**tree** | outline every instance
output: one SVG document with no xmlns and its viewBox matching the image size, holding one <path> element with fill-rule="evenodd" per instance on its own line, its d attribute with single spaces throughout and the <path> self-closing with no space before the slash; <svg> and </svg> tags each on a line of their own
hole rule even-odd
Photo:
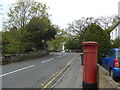
<svg viewBox="0 0 120 90">
<path fill-rule="evenodd" d="M 93 17 L 86 17 L 88 18 L 83 17 L 78 20 L 73 21 L 71 24 L 68 24 L 68 28 L 67 29 L 68 33 L 72 34 L 73 35 L 82 34 L 85 29 L 87 26 L 93 24 L 91 23 L 95 23 L 95 21 Z"/>
<path fill-rule="evenodd" d="M 2 47 L 3 54 L 6 53 L 8 54 L 19 53 L 21 49 L 20 50 L 21 46 L 20 37 L 20 33 L 17 31 L 14 31 L 10 32 L 3 32 L 2 35 L 2 41 L 3 49 Z"/>
<path fill-rule="evenodd" d="M 41 18 L 43 17 L 47 17 L 49 16 L 47 12 L 47 8 L 48 9 L 46 5 L 39 2 L 35 2 L 34 0 L 27 0 L 25 1 L 19 0 L 17 3 L 12 5 L 12 6 L 9 10 L 8 17 L 9 17 L 7 22 L 6 23 L 9 29 L 10 28 L 16 27 L 18 29 L 22 28 L 20 27 L 25 27 L 25 26 L 33 17 L 37 17 Z"/>
<path fill-rule="evenodd" d="M 113 48 L 119 48 L 120 46 L 120 38 L 116 38 L 113 42 Z"/>
<path fill-rule="evenodd" d="M 39 49 L 44 49 L 44 45 L 47 41 L 53 39 L 51 38 L 55 38 L 56 30 L 54 27 L 54 25 L 51 25 L 51 24 L 50 20 L 46 17 L 45 16 L 41 18 L 37 17 L 33 17 L 28 24 L 27 26 L 26 24 L 26 30 L 31 33 L 28 37 L 31 37 L 31 40 L 29 41 L 34 42 L 34 48 Z"/>
<path fill-rule="evenodd" d="M 68 24 L 68 28 L 67 29 L 68 33 L 69 33 L 73 35 L 81 35 L 79 36 L 83 35 L 84 37 L 84 33 L 85 29 L 87 26 L 92 24 L 93 23 L 97 23 L 95 24 L 100 26 L 105 30 L 115 25 L 118 21 L 119 17 L 117 16 L 110 16 L 108 17 L 101 17 L 94 19 L 96 18 L 90 17 L 86 17 L 88 18 L 83 17 L 77 20 L 74 20 L 72 23 Z"/>
<path fill-rule="evenodd" d="M 113 16 L 113 23 L 112 21 L 113 26 L 117 24 L 119 22 L 120 18 L 118 15 L 114 15 L 116 16 Z"/>
<path fill-rule="evenodd" d="M 104 28 L 105 33 L 108 34 L 107 37 L 110 38 L 110 32 L 115 24 L 118 22 L 118 17 L 116 16 L 111 16 L 109 17 L 100 17 L 95 19 L 92 17 L 86 17 L 88 18 L 83 17 L 78 20 L 73 21 L 71 24 L 68 24 L 68 28 L 67 29 L 68 33 L 75 36 L 79 39 L 79 40 L 81 44 L 84 40 L 85 35 L 87 30 L 86 29 L 87 27 L 94 23 L 95 24 L 100 26 L 100 28 L 101 26 L 103 30 Z"/>
<path fill-rule="evenodd" d="M 112 24 L 112 22 L 113 18 L 111 17 L 100 17 L 96 20 L 98 20 L 98 25 L 99 25 L 104 29 L 108 29 Z"/>
<path fill-rule="evenodd" d="M 49 16 L 47 10 L 48 9 L 46 5 L 39 2 L 36 2 L 32 0 L 28 0 L 24 1 L 23 0 L 19 0 L 18 2 L 11 7 L 9 12 L 8 15 L 8 21 L 4 24 L 4 28 L 5 30 L 7 26 L 9 30 L 8 31 L 4 31 L 3 34 L 3 51 L 5 54 L 7 53 L 11 54 L 16 53 L 20 53 L 29 52 L 29 51 L 37 49 L 37 50 L 44 49 L 47 45 L 46 43 L 47 41 L 55 38 L 56 30 L 56 28 L 52 24 L 49 19 Z"/>
<path fill-rule="evenodd" d="M 62 49 L 62 44 L 67 42 L 67 41 L 69 37 L 66 31 L 65 33 L 65 30 L 61 29 L 57 26 L 56 25 L 57 34 L 55 35 L 55 39 L 52 39 L 52 40 L 48 42 L 49 48 L 50 50 L 57 51 L 61 51 Z"/>
<path fill-rule="evenodd" d="M 98 62 L 101 63 L 102 58 L 102 54 L 107 54 L 107 50 L 111 48 L 111 44 L 110 39 L 108 35 L 108 34 L 105 33 L 101 27 L 95 24 L 92 24 L 86 28 L 86 32 L 84 37 L 84 41 L 94 41 L 99 43 L 98 56 Z"/>
<path fill-rule="evenodd" d="M 68 33 L 72 35 L 76 36 L 77 39 L 79 39 L 79 43 L 82 43 L 84 38 L 84 33 L 85 35 L 86 29 L 85 28 L 93 23 L 96 23 L 96 19 L 95 19 L 92 17 L 86 17 L 88 18 L 83 17 L 78 20 L 73 21 L 72 24 L 67 24 L 69 25 L 67 29 Z"/>
<path fill-rule="evenodd" d="M 65 45 L 67 49 L 72 50 L 81 50 L 80 42 L 79 39 L 75 38 L 71 38 L 73 39 L 69 39 Z"/>
</svg>

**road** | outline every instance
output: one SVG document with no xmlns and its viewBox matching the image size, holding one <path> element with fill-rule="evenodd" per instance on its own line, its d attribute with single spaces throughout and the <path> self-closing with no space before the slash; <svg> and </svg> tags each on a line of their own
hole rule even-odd
<svg viewBox="0 0 120 90">
<path fill-rule="evenodd" d="M 28 60 L 16 63 L 7 65 L 3 65 L 2 68 L 2 75 L 0 75 L 0 78 L 2 78 L 2 87 L 5 88 L 34 88 L 41 87 L 42 84 L 44 84 L 49 81 L 50 77 L 58 71 L 68 62 L 74 57 L 79 54 L 76 53 L 55 53 L 39 58 Z"/>
</svg>

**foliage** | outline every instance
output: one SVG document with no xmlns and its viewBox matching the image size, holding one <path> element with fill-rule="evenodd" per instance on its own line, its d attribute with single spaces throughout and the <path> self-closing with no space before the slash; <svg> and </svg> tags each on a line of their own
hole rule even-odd
<svg viewBox="0 0 120 90">
<path fill-rule="evenodd" d="M 110 27 L 109 28 L 104 30 L 109 36 L 110 38 L 110 33 L 113 29 L 114 26 Z"/>
<path fill-rule="evenodd" d="M 118 21 L 118 16 L 109 16 L 105 17 L 104 15 L 104 17 L 102 16 L 96 19 L 97 23 L 95 23 L 104 29 L 104 30 L 110 28 L 110 27 L 115 25 Z"/>
<path fill-rule="evenodd" d="M 111 47 L 111 44 L 109 36 L 105 33 L 107 32 L 104 32 L 102 28 L 99 26 L 95 24 L 92 24 L 86 28 L 86 32 L 84 37 L 84 41 L 94 41 L 99 43 L 98 55 L 98 59 L 99 61 L 97 62 L 101 63 L 102 55 L 102 54 L 106 54 L 108 49 L 112 48 Z"/>
<path fill-rule="evenodd" d="M 3 50 L 2 48 L 4 54 L 5 53 L 11 53 L 16 52 L 14 53 L 20 52 L 20 49 L 22 45 L 21 44 L 20 39 L 20 35 L 18 31 L 13 31 L 15 32 L 6 32 L 2 33 L 2 40 Z"/>
<path fill-rule="evenodd" d="M 69 50 L 80 50 L 81 48 L 79 39 L 73 38 L 74 39 L 69 39 L 66 44 L 66 48 Z"/>
<path fill-rule="evenodd" d="M 69 38 L 67 32 L 66 32 L 62 29 L 60 29 L 57 25 L 56 27 L 57 33 L 54 40 L 53 38 L 52 40 L 48 42 L 49 46 L 49 49 L 55 51 L 61 51 L 62 49 L 62 44 L 67 42 L 68 38 Z"/>
<path fill-rule="evenodd" d="M 47 46 L 47 41 L 55 38 L 56 33 L 56 29 L 54 25 L 53 26 L 49 19 L 49 13 L 48 15 L 47 9 L 48 9 L 46 5 L 39 2 L 36 2 L 32 0 L 27 0 L 23 2 L 24 1 L 20 0 L 10 8 L 8 15 L 9 18 L 8 19 L 4 24 L 4 32 L 1 33 L 3 34 L 2 36 L 3 40 L 2 41 L 3 44 L 2 45 L 3 53 L 6 54 L 22 53 L 27 52 L 34 50 L 36 50 L 45 49 Z"/>
<path fill-rule="evenodd" d="M 112 48 L 111 47 L 110 36 L 110 32 L 114 26 L 118 21 L 118 16 L 111 16 L 109 17 L 101 17 L 94 19 L 96 18 L 90 17 L 86 17 L 88 18 L 83 17 L 77 20 L 75 20 L 70 24 L 68 24 L 68 28 L 65 30 L 67 30 L 69 34 L 74 35 L 75 38 L 76 36 L 79 40 L 80 45 L 83 41 L 95 41 L 100 43 L 99 50 L 99 62 L 101 62 L 101 58 L 102 54 L 106 54 L 108 49 Z M 70 46 L 69 43 L 68 45 Z M 71 41 L 72 42 L 72 38 Z M 72 43 L 70 44 L 72 45 Z"/>
<path fill-rule="evenodd" d="M 120 46 L 120 38 L 116 38 L 113 42 L 113 48 L 119 48 Z"/>
<path fill-rule="evenodd" d="M 88 17 L 84 18 L 86 17 L 83 17 L 77 20 L 75 20 L 71 23 L 68 24 L 68 28 L 67 29 L 68 33 L 72 34 L 73 35 L 81 35 L 79 36 L 84 35 L 84 31 L 86 27 L 87 27 L 93 23 L 95 23 L 95 24 L 100 26 L 101 28 L 105 30 L 110 28 L 115 25 L 118 21 L 118 19 L 119 21 L 118 16 L 110 16 L 108 17 L 97 17 L 99 18 Z"/>
<path fill-rule="evenodd" d="M 88 18 L 83 17 L 78 20 L 73 21 L 71 24 L 69 22 L 67 30 L 69 34 L 75 35 L 82 34 L 83 34 L 83 32 L 87 26 L 93 24 L 91 23 L 95 23 L 95 21 L 93 17 L 86 17 Z"/>
<path fill-rule="evenodd" d="M 35 2 L 34 0 L 28 0 L 24 1 L 20 0 L 15 4 L 13 4 L 11 8 L 9 10 L 8 17 L 9 17 L 6 23 L 6 25 L 8 28 L 9 29 L 15 27 L 18 29 L 22 27 L 26 27 L 24 26 L 34 17 L 40 17 L 38 18 L 47 17 L 49 16 L 47 12 L 47 8 L 48 9 L 46 5 L 39 2 Z"/>
<path fill-rule="evenodd" d="M 33 17 L 28 24 L 27 26 L 26 24 L 26 27 L 27 31 L 31 33 L 29 36 L 30 38 L 31 36 L 31 40 L 29 41 L 34 42 L 35 46 L 34 44 L 34 48 L 39 49 L 44 49 L 44 45 L 47 41 L 53 39 L 51 38 L 55 38 L 56 30 L 54 26 L 52 25 L 51 24 L 51 23 L 47 17 L 40 18 L 36 17 Z"/>
<path fill-rule="evenodd" d="M 3 53 L 7 53 L 11 54 L 14 53 L 18 53 L 23 52 L 29 49 L 31 49 L 30 46 L 34 43 L 25 40 L 26 35 L 28 35 L 28 32 L 26 30 L 22 29 L 18 30 L 12 31 L 3 32 L 2 35 L 2 41 L 3 49 Z M 24 33 L 24 37 L 23 34 L 22 33 Z"/>
</svg>

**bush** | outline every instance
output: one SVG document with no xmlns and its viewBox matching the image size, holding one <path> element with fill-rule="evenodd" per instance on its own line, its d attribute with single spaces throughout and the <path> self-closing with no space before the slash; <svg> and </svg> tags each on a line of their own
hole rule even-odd
<svg viewBox="0 0 120 90">
<path fill-rule="evenodd" d="M 95 24 L 92 24 L 86 28 L 86 32 L 84 36 L 84 41 L 94 41 L 99 43 L 98 52 L 98 63 L 102 64 L 101 63 L 102 57 L 102 54 L 107 54 L 108 49 L 112 48 L 111 47 L 111 44 L 110 39 L 107 33 L 104 31 L 103 30 L 101 27 Z"/>
<path fill-rule="evenodd" d="M 117 48 L 120 47 L 120 38 L 116 38 L 113 42 L 113 48 Z"/>
<path fill-rule="evenodd" d="M 79 39 L 74 38 L 69 40 L 68 40 L 66 44 L 65 45 L 67 49 L 72 50 L 79 50 L 77 51 L 81 50 L 82 47 L 81 47 Z"/>
</svg>

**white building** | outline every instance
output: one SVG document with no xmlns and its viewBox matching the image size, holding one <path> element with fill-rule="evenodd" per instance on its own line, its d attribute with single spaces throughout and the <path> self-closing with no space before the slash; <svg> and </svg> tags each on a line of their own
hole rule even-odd
<svg viewBox="0 0 120 90">
<path fill-rule="evenodd" d="M 120 20 L 115 26 L 111 32 L 110 33 L 111 40 L 115 40 L 116 38 L 120 38 Z M 118 3 L 118 15 L 120 18 L 120 0 Z"/>
<path fill-rule="evenodd" d="M 118 22 L 110 33 L 111 40 L 115 40 L 116 38 L 120 38 L 120 22 Z"/>
</svg>

